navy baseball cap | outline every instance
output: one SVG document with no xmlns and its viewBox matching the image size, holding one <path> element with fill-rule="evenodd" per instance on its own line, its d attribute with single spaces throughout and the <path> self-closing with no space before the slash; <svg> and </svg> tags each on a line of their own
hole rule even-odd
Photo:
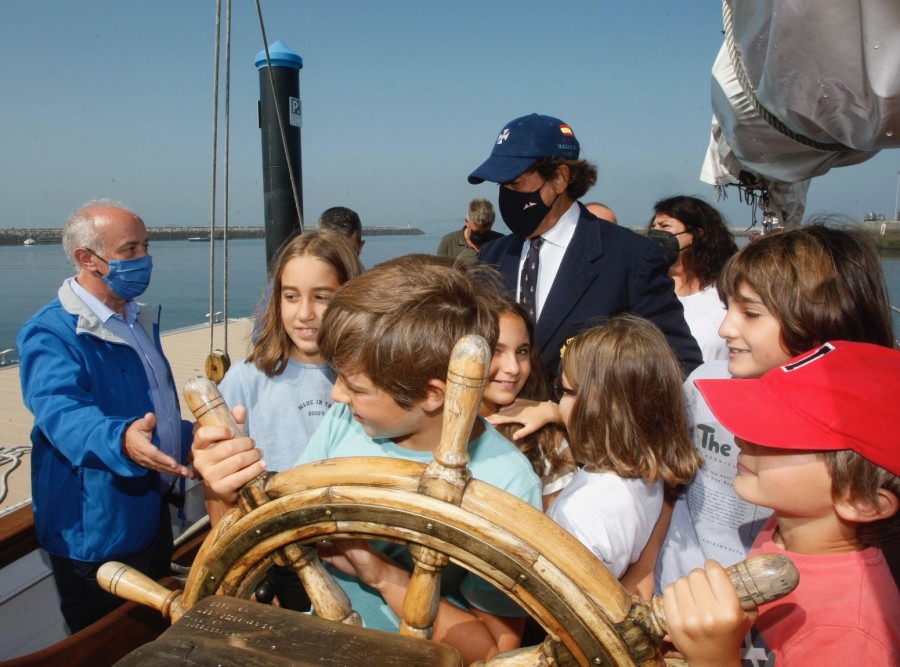
<svg viewBox="0 0 900 667">
<path fill-rule="evenodd" d="M 490 157 L 467 177 L 470 184 L 476 184 L 486 181 L 505 183 L 514 179 L 532 167 L 539 159 L 547 157 L 559 157 L 569 159 L 579 159 L 580 147 L 572 129 L 565 123 L 557 118 L 536 114 L 531 114 L 516 119 L 506 124 L 497 139 Z"/>
</svg>

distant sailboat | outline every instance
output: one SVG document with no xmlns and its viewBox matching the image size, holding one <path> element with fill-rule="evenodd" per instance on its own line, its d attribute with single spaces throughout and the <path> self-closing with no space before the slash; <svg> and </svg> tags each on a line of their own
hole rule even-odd
<svg viewBox="0 0 900 667">
<path fill-rule="evenodd" d="M 26 215 L 28 227 L 27 226 L 28 231 L 28 235 L 23 242 L 23 246 L 32 246 L 36 245 L 36 240 L 31 236 L 30 231 L 31 233 L 30 224 L 30 212 L 26 206 Z"/>
</svg>

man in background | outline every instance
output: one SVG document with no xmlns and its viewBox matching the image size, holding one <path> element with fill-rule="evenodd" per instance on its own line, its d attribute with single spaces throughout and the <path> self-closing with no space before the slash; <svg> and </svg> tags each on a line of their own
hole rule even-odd
<svg viewBox="0 0 900 667">
<path fill-rule="evenodd" d="M 362 227 L 359 215 L 354 211 L 345 207 L 337 206 L 325 210 L 320 216 L 317 223 L 319 228 L 346 237 L 354 249 L 360 254 L 365 243 L 362 239 Z"/>
<path fill-rule="evenodd" d="M 557 377 L 560 349 L 566 340 L 606 316 L 626 311 L 649 318 L 661 329 L 687 374 L 702 362 L 700 351 L 684 320 L 683 309 L 674 292 L 674 283 L 668 276 L 669 265 L 660 245 L 627 229 L 593 216 L 577 201 L 597 182 L 596 166 L 579 158 L 580 146 L 571 127 L 556 118 L 533 114 L 512 120 L 500 131 L 489 158 L 467 177 L 473 185 L 485 181 L 499 183 L 499 210 L 505 224 L 513 233 L 483 246 L 478 261 L 496 266 L 506 287 L 526 308 L 536 322 L 536 339 L 549 377 Z"/>
<path fill-rule="evenodd" d="M 599 218 L 610 222 L 617 225 L 618 223 L 615 213 L 606 205 L 599 202 L 592 202 L 585 204 L 585 207 L 589 212 Z"/>
<path fill-rule="evenodd" d="M 97 199 L 70 216 L 63 229 L 63 248 L 78 273 L 63 283 L 56 299 L 36 313 L 20 330 L 17 338 L 24 403 L 35 417 L 32 433 L 32 495 L 35 528 L 40 545 L 49 553 L 64 616 L 73 634 L 119 606 L 123 601 L 102 590 L 95 580 L 98 567 L 107 560 L 121 561 L 156 579 L 169 574 L 173 544 L 168 502 L 179 477 L 195 477 L 183 463 L 192 442 L 192 423 L 182 420 L 171 370 L 162 350 L 159 335 L 159 309 L 134 301 L 148 287 L 152 266 L 147 229 L 140 217 L 114 202 Z"/>
<path fill-rule="evenodd" d="M 481 198 L 475 198 L 469 203 L 468 211 L 463 228 L 445 235 L 440 243 L 436 255 L 443 257 L 458 258 L 467 268 L 473 266 L 477 259 L 477 254 L 483 244 L 502 237 L 500 233 L 492 231 L 495 215 L 493 206 L 488 200 Z"/>
</svg>

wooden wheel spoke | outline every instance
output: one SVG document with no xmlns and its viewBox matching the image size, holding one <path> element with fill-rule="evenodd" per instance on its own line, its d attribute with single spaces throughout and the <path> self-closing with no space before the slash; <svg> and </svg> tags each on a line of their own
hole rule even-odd
<svg viewBox="0 0 900 667">
<path fill-rule="evenodd" d="M 548 637 L 543 643 L 498 654 L 486 660 L 473 663 L 473 667 L 576 667 L 579 663 L 564 645 Z"/>
<path fill-rule="evenodd" d="M 293 568 L 302 583 L 318 616 L 351 625 L 361 626 L 362 622 L 358 613 L 353 610 L 348 596 L 330 573 L 326 569 L 321 561 L 315 548 L 291 544 L 279 549 L 279 553 L 292 560 L 283 564 Z"/>
<path fill-rule="evenodd" d="M 410 545 L 410 550 L 413 556 L 415 565 L 403 604 L 403 617 L 400 627 L 400 633 L 407 636 L 413 636 L 425 639 L 431 639 L 440 599 L 440 583 L 442 570 L 449 563 L 449 557 L 444 553 L 417 545 Z"/>
<path fill-rule="evenodd" d="M 300 580 L 318 616 L 327 619 L 355 626 L 361 626 L 362 622 L 359 614 L 353 610 L 348 596 L 330 573 L 326 569 L 319 558 L 316 548 L 295 543 L 289 543 L 274 549 L 270 558 L 276 565 L 293 570 Z M 264 484 L 251 482 L 241 490 L 239 505 L 247 515 L 265 505 L 271 501 L 264 491 Z M 255 582 L 251 588 L 243 581 L 239 597 L 248 597 L 247 591 L 255 589 Z M 248 574 L 243 579 L 251 578 L 259 579 Z"/>
</svg>

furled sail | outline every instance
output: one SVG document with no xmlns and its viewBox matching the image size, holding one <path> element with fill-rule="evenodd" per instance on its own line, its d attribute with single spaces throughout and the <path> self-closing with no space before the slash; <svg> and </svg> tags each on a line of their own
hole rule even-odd
<svg viewBox="0 0 900 667">
<path fill-rule="evenodd" d="M 900 147 L 900 2 L 896 0 L 836 0 L 832 2 L 811 2 L 807 0 L 723 0 L 725 40 L 713 67 L 712 90 L 713 123 L 711 141 L 701 173 L 701 180 L 722 187 L 736 181 L 765 192 L 786 225 L 800 224 L 810 179 L 837 167 L 864 162 L 882 149 Z"/>
</svg>

